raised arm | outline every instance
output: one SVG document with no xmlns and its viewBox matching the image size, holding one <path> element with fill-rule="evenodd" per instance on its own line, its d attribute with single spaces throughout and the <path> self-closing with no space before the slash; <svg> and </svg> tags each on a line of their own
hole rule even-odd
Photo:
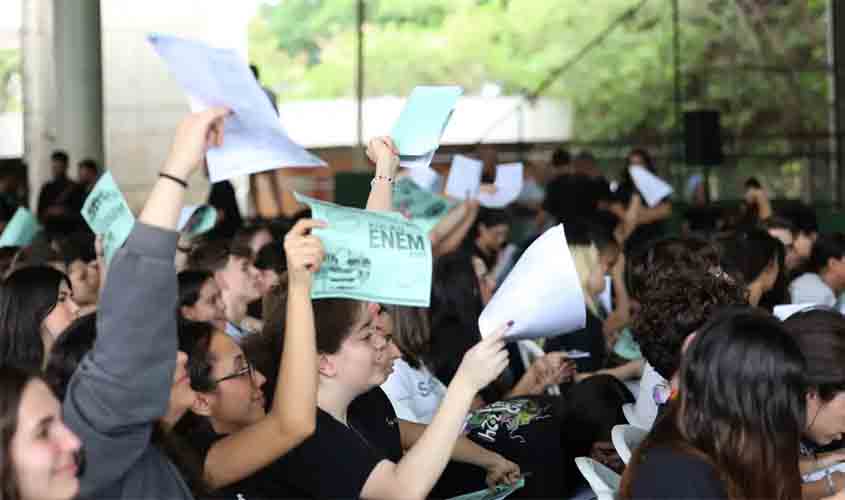
<svg viewBox="0 0 845 500">
<path fill-rule="evenodd" d="M 133 466 L 150 445 L 150 437 L 154 424 L 166 412 L 176 362 L 177 346 L 176 317 L 163 311 L 174 311 L 177 303 L 177 287 L 174 258 L 178 233 L 174 230 L 182 204 L 184 188 L 180 182 L 162 177 L 156 183 L 140 217 L 123 247 L 117 251 L 111 263 L 97 314 L 97 337 L 93 348 L 83 359 L 70 381 L 63 407 L 64 419 L 85 444 L 88 467 L 82 477 L 80 497 L 90 497 L 100 489 L 121 477 Z M 180 125 L 163 173 L 184 181 L 204 156 L 209 132 L 214 145 L 222 139 L 222 121 L 228 110 L 214 108 L 204 112 L 190 115 Z"/>
<path fill-rule="evenodd" d="M 365 209 L 373 211 L 393 211 L 392 200 L 394 183 L 399 165 L 398 151 L 389 137 L 379 137 L 370 140 L 367 149 L 367 155 L 375 164 L 375 174 L 372 182 L 370 194 Z"/>
<path fill-rule="evenodd" d="M 324 255 L 322 244 L 318 237 L 310 234 L 310 229 L 326 226 L 323 222 L 303 218 L 286 235 L 284 244 L 288 265 L 288 283 L 287 310 L 283 348 L 272 407 L 264 419 L 215 443 L 209 451 L 204 466 L 205 479 L 213 489 L 220 488 L 249 476 L 273 462 L 301 443 L 314 432 L 316 425 L 316 401 L 318 373 L 314 315 L 310 296 L 313 274 L 318 271 Z"/>
<path fill-rule="evenodd" d="M 370 474 L 361 493 L 362 498 L 383 500 L 399 498 L 414 500 L 425 498 L 442 473 L 452 454 L 471 404 L 477 392 L 494 380 L 507 367 L 508 359 L 503 339 L 505 329 L 500 329 L 496 334 L 484 339 L 466 353 L 460 366 L 435 417 L 416 443 L 397 464 L 386 460 L 381 461 Z"/>
<path fill-rule="evenodd" d="M 435 257 L 448 254 L 458 249 L 475 223 L 480 207 L 478 200 L 467 200 L 460 207 L 449 214 L 434 229 L 437 233 L 436 241 L 432 238 L 433 253 Z M 450 218 L 453 212 L 456 212 L 462 208 L 464 209 L 458 214 L 462 216 L 451 228 L 441 227 L 441 223 L 447 226 L 456 222 Z"/>
</svg>

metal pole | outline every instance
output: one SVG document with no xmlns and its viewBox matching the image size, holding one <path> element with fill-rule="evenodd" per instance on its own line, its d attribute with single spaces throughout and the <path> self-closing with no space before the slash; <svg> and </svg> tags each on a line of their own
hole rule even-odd
<svg viewBox="0 0 845 500">
<path fill-rule="evenodd" d="M 357 0 L 357 12 L 356 19 L 357 23 L 356 36 L 357 43 L 356 58 L 356 115 L 357 121 L 356 125 L 357 151 L 357 167 L 361 169 L 367 168 L 366 160 L 363 151 L 364 146 L 363 115 L 364 85 L 364 37 L 363 26 L 365 18 L 365 7 L 364 0 Z"/>
</svg>

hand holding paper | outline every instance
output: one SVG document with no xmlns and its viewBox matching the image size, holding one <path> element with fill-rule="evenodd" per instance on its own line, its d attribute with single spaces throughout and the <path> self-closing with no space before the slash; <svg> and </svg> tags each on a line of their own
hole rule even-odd
<svg viewBox="0 0 845 500">
<path fill-rule="evenodd" d="M 506 336 L 510 339 L 518 339 L 556 336 L 583 328 L 586 322 L 585 304 L 579 278 L 567 245 L 563 225 L 558 225 L 546 231 L 526 250 L 483 311 L 478 320 L 482 336 L 490 335 L 499 324 L 512 319 L 515 323 Z"/>
<path fill-rule="evenodd" d="M 453 382 L 464 383 L 475 394 L 496 379 L 508 365 L 508 352 L 505 348 L 504 335 L 512 326 L 514 322 L 508 322 L 479 342 L 465 353 L 461 363 L 454 377 Z"/>
<path fill-rule="evenodd" d="M 454 155 L 447 180 L 446 189 L 446 195 L 452 198 L 461 200 L 471 198 L 478 196 L 480 187 L 483 167 L 483 162 L 461 155 Z"/>
<path fill-rule="evenodd" d="M 510 485 L 502 485 L 496 486 L 493 490 L 487 489 L 454 497 L 448 500 L 503 500 L 519 489 L 524 487 L 525 479 L 523 478 L 514 484 Z"/>
<path fill-rule="evenodd" d="M 86 199 L 82 209 L 82 216 L 95 234 L 103 237 L 106 263 L 110 262 L 115 253 L 126 241 L 134 225 L 135 219 L 128 206 L 120 190 L 110 172 L 105 172 Z"/>
<path fill-rule="evenodd" d="M 400 165 L 408 167 L 427 167 L 431 161 L 457 102 L 458 97 L 463 93 L 461 87 L 455 86 L 418 86 L 411 93 L 391 133 L 392 138 L 398 149 L 400 156 Z"/>
<path fill-rule="evenodd" d="M 497 166 L 497 172 L 495 182 L 495 189 L 493 193 L 481 192 L 478 197 L 481 205 L 490 208 L 504 208 L 518 198 L 523 186 L 523 163 L 510 163 Z"/>
<path fill-rule="evenodd" d="M 649 207 L 653 207 L 657 205 L 674 191 L 672 187 L 662 179 L 640 165 L 634 165 L 628 168 L 632 179 L 639 192 L 642 194 L 644 200 Z"/>
<path fill-rule="evenodd" d="M 326 221 L 327 227 L 314 229 L 313 233 L 320 238 L 325 249 L 325 261 L 315 276 L 312 291 L 312 298 L 348 298 L 365 301 L 421 307 L 429 307 L 432 275 L 432 257 L 430 240 L 421 228 L 393 212 L 374 212 L 341 206 L 296 194 L 297 200 L 308 205 L 312 209 L 312 218 Z"/>
<path fill-rule="evenodd" d="M 289 278 L 291 285 L 297 285 L 311 288 L 314 274 L 318 272 L 325 257 L 325 251 L 320 238 L 310 233 L 313 229 L 326 228 L 326 222 L 310 219 L 300 219 L 285 236 L 284 245 Z"/>
</svg>

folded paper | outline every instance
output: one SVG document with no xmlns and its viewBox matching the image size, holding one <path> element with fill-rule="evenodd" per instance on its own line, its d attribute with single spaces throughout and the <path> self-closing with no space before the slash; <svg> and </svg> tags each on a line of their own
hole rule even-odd
<svg viewBox="0 0 845 500">
<path fill-rule="evenodd" d="M 107 262 L 111 261 L 115 253 L 126 241 L 134 225 L 135 219 L 121 191 L 110 172 L 106 172 L 100 178 L 86 199 L 82 209 L 82 216 L 95 234 L 103 236 L 104 253 Z"/>
<path fill-rule="evenodd" d="M 207 205 L 191 205 L 183 208 L 176 228 L 190 237 L 194 237 L 205 233 L 211 230 L 216 225 L 217 213 L 214 207 Z"/>
<path fill-rule="evenodd" d="M 506 335 L 510 339 L 549 337 L 572 332 L 584 327 L 586 322 L 585 302 L 579 279 L 567 243 L 563 225 L 558 225 L 549 229 L 528 247 L 480 315 L 478 322 L 482 336 L 488 336 L 509 321 L 515 322 Z"/>
<path fill-rule="evenodd" d="M 432 273 L 432 257 L 430 241 L 425 231 L 396 212 L 376 212 L 341 206 L 309 198 L 296 193 L 297 200 L 308 205 L 311 209 L 313 218 L 326 221 L 329 226 L 312 231 L 322 240 L 326 256 L 312 286 L 312 298 L 346 298 L 374 302 L 428 308 L 430 300 Z"/>
<path fill-rule="evenodd" d="M 428 167 L 442 137 L 462 90 L 460 86 L 417 86 L 411 93 L 400 115 L 391 132 L 391 136 L 400 153 L 400 165 L 411 168 L 417 168 Z"/>
<path fill-rule="evenodd" d="M 447 196 L 460 200 L 477 197 L 479 193 L 483 168 L 483 162 L 478 160 L 461 155 L 454 155 L 447 180 L 445 192 Z"/>
<path fill-rule="evenodd" d="M 495 182 L 496 189 L 495 193 L 490 193 L 480 192 L 478 198 L 481 205 L 490 208 L 504 208 L 516 200 L 519 196 L 523 187 L 523 163 L 510 163 L 506 164 L 498 165 Z"/>
<path fill-rule="evenodd" d="M 662 179 L 643 167 L 638 165 L 634 165 L 629 168 L 631 177 L 637 189 L 643 197 L 643 201 L 650 207 L 654 207 L 674 191 L 672 187 Z"/>
<path fill-rule="evenodd" d="M 326 166 L 323 161 L 292 141 L 282 127 L 278 116 L 269 99 L 256 80 L 245 61 L 232 49 L 213 48 L 201 43 L 170 36 L 150 35 L 149 40 L 167 65 L 174 77 L 188 94 L 191 107 L 195 111 L 214 106 L 227 106 L 234 113 L 226 119 L 224 127 L 225 138 L 222 147 L 210 148 L 207 154 L 209 177 L 212 183 L 238 176 L 286 167 L 303 167 Z"/>
<path fill-rule="evenodd" d="M 27 209 L 19 206 L 7 224 L 0 238 L 0 247 L 7 247 L 18 246 L 22 247 L 30 245 L 37 234 L 42 228 L 33 214 Z"/>
</svg>

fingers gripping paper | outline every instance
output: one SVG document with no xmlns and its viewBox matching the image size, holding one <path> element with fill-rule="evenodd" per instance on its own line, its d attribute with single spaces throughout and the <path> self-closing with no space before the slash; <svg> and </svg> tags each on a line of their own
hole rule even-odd
<svg viewBox="0 0 845 500">
<path fill-rule="evenodd" d="M 571 332 L 584 327 L 586 320 L 584 299 L 578 276 L 567 243 L 563 225 L 558 225 L 548 230 L 528 247 L 479 317 L 479 326 L 482 336 L 487 336 L 509 321 L 515 322 L 506 335 L 511 339 L 549 337 Z"/>
<path fill-rule="evenodd" d="M 634 165 L 629 170 L 632 180 L 648 206 L 653 207 L 660 203 L 666 197 L 673 193 L 673 188 L 661 178 L 655 175 L 642 166 Z"/>
<path fill-rule="evenodd" d="M 314 279 L 311 298 L 345 298 L 382 303 L 421 307 L 429 307 L 432 273 L 432 260 L 431 245 L 426 233 L 419 227 L 395 212 L 374 212 L 341 206 L 309 198 L 296 193 L 296 199 L 312 208 L 312 218 L 326 221 L 329 227 L 314 230 L 314 234 L 319 236 L 324 246 L 326 257 Z"/>
<path fill-rule="evenodd" d="M 210 179 L 212 183 L 238 176 L 285 167 L 326 166 L 323 161 L 292 141 L 282 127 L 269 99 L 256 81 L 247 64 L 234 50 L 214 48 L 198 42 L 162 35 L 150 35 L 149 40 L 168 67 L 175 78 L 188 94 L 192 109 L 196 111 L 213 106 L 226 106 L 234 112 L 225 122 L 223 146 L 209 149 L 207 156 Z"/>
<path fill-rule="evenodd" d="M 18 207 L 12 218 L 7 224 L 0 238 L 0 247 L 21 246 L 28 246 L 32 241 L 41 228 L 37 220 L 29 210 L 23 207 Z"/>
<path fill-rule="evenodd" d="M 87 197 L 82 209 L 82 216 L 95 234 L 103 236 L 104 249 L 106 261 L 110 261 L 116 251 L 124 244 L 132 229 L 135 219 L 129 208 L 121 191 L 115 182 L 110 172 L 106 172 L 101 177 L 91 192 Z"/>
</svg>

